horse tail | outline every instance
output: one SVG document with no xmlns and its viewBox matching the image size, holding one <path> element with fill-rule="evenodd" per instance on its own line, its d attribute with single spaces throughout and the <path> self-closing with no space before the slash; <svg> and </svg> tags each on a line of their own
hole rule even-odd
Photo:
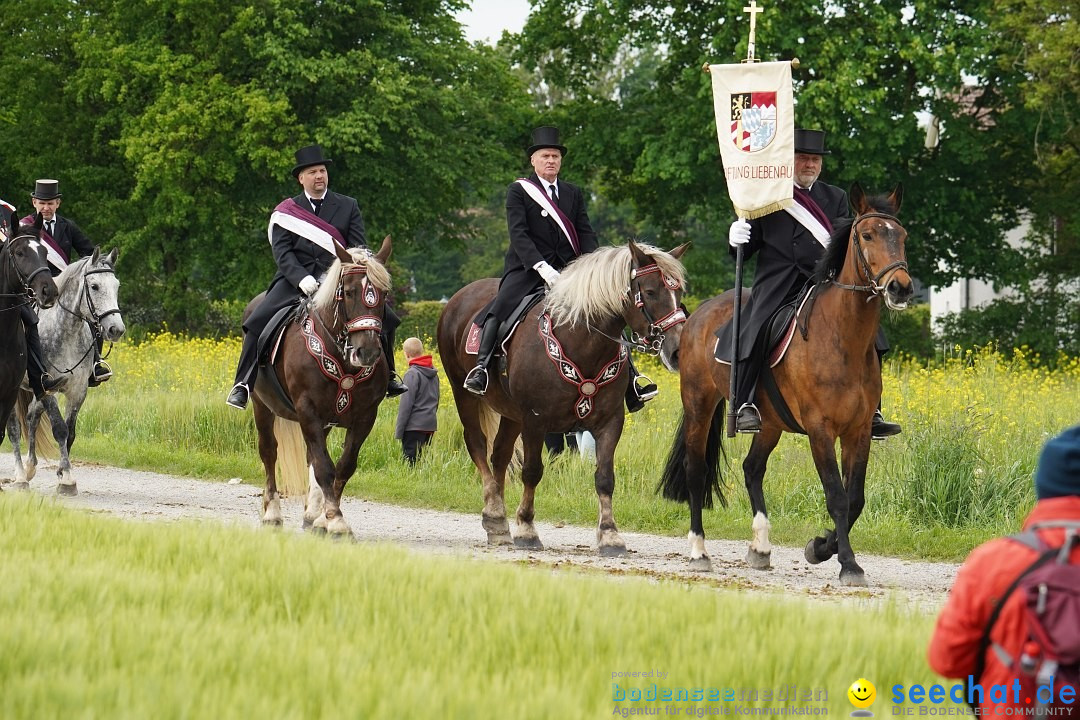
<svg viewBox="0 0 1080 720">
<path fill-rule="evenodd" d="M 484 403 L 478 403 L 478 412 L 480 425 L 486 440 L 486 455 L 490 459 L 493 451 L 494 441 L 501 424 L 502 416 Z M 523 444 L 519 435 L 515 442 L 514 452 L 507 469 L 509 471 L 517 471 L 522 468 L 524 460 Z"/>
<path fill-rule="evenodd" d="M 53 460 L 59 459 L 60 451 L 52 432 L 52 424 L 47 414 L 43 413 L 40 417 L 35 432 L 35 452 L 38 457 Z M 15 410 L 19 423 L 23 441 L 28 442 L 29 438 L 28 409 L 33 396 L 30 391 L 20 389 L 18 393 Z"/>
<path fill-rule="evenodd" d="M 306 446 L 299 423 L 275 416 L 274 433 L 278 444 L 277 461 L 277 486 L 279 491 L 290 497 L 303 497 L 308 489 L 309 472 Z"/>
<path fill-rule="evenodd" d="M 657 490 L 667 499 L 689 504 L 690 497 L 686 464 L 687 453 L 685 431 L 685 411 L 681 417 Z M 727 400 L 721 399 L 714 413 L 707 434 L 704 462 L 705 479 L 702 504 L 706 508 L 712 508 L 714 493 L 722 506 L 727 507 L 727 501 L 720 483 L 719 460 L 724 451 L 721 436 Z"/>
</svg>

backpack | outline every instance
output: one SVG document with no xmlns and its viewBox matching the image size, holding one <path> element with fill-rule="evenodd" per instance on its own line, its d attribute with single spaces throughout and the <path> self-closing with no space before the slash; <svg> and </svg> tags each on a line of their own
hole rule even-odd
<svg viewBox="0 0 1080 720">
<path fill-rule="evenodd" d="M 973 678 L 978 679 L 983 675 L 987 648 L 992 649 L 998 659 L 1020 682 L 1020 699 L 1032 698 L 1036 716 L 1052 715 L 1051 708 L 1076 708 L 1080 702 L 1080 566 L 1068 563 L 1072 548 L 1080 545 L 1080 522 L 1047 522 L 1036 524 L 1024 532 L 1013 535 L 1008 538 L 1034 550 L 1040 555 L 1008 587 L 995 607 L 983 632 Z M 990 640 L 990 633 L 1007 601 L 1016 591 L 1024 597 L 1023 613 L 1028 634 L 1017 658 L 1013 657 L 1001 646 Z M 1034 530 L 1049 527 L 1062 527 L 1066 529 L 1065 541 L 1060 548 L 1048 547 Z M 1069 685 L 1075 692 L 1064 703 L 1060 690 Z"/>
</svg>

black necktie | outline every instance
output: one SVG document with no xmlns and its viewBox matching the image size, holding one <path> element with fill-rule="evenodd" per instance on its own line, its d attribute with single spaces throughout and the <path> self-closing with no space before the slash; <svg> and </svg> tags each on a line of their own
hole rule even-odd
<svg viewBox="0 0 1080 720">
<path fill-rule="evenodd" d="M 51 237 L 53 234 L 53 229 L 54 221 L 50 220 L 46 222 L 46 231 Z"/>
<path fill-rule="evenodd" d="M 558 201 L 558 194 L 555 183 L 549 185 L 550 196 L 553 201 L 557 203 Z"/>
<path fill-rule="evenodd" d="M 312 198 L 311 201 L 313 205 L 315 214 L 318 216 L 320 212 L 321 207 L 325 199 L 320 198 L 318 199 Z"/>
</svg>

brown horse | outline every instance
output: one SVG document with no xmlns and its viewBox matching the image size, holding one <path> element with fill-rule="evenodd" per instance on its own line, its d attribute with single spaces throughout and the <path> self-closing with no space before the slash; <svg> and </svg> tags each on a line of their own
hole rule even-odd
<svg viewBox="0 0 1080 720">
<path fill-rule="evenodd" d="M 351 530 L 341 514 L 340 501 L 344 487 L 356 469 L 358 453 L 376 421 L 378 406 L 385 396 L 388 375 L 379 340 L 386 297 L 391 287 L 389 274 L 384 265 L 392 250 L 389 236 L 375 256 L 365 250 L 336 247 L 338 260 L 333 263 L 315 296 L 301 310 L 284 332 L 271 370 L 293 403 L 290 409 L 274 390 L 266 367 L 261 368 L 253 393 L 254 420 L 258 431 L 260 455 L 267 478 L 263 499 L 263 524 L 282 525 L 276 469 L 280 444 L 283 486 L 289 494 L 308 488 L 303 525 L 338 536 L 351 536 Z M 343 451 L 335 466 L 327 450 L 327 436 L 334 425 L 346 428 Z M 253 308 L 258 298 L 248 305 L 245 317 Z"/>
<path fill-rule="evenodd" d="M 535 491 L 543 472 L 541 457 L 545 433 L 588 430 L 596 439 L 595 489 L 599 499 L 598 548 L 602 556 L 622 555 L 627 548 L 617 531 L 612 510 L 614 483 L 614 454 L 624 423 L 623 400 L 629 378 L 627 345 L 657 353 L 673 371 L 685 316 L 680 306 L 685 274 L 679 259 L 686 249 L 685 245 L 668 252 L 631 242 L 628 246 L 603 248 L 575 259 L 553 284 L 545 303 L 532 307 L 506 345 L 505 372 L 493 373 L 485 396 L 471 395 L 462 384 L 475 359 L 465 351 L 473 318 L 495 296 L 498 280 L 479 280 L 458 291 L 443 310 L 437 329 L 438 347 L 463 426 L 466 446 L 482 477 L 484 501 L 482 523 L 490 544 L 509 544 L 532 549 L 544 548 L 533 525 Z M 523 449 L 522 479 L 524 488 L 517 514 L 517 533 L 511 537 L 504 499 L 505 474 L 520 435 Z M 629 325 L 634 343 L 623 341 L 622 333 Z"/>
<path fill-rule="evenodd" d="M 903 193 L 899 184 L 889 196 L 868 198 L 857 183 L 851 188 L 851 203 L 857 214 L 850 226 L 839 226 L 815 271 L 814 301 L 797 321 L 807 334 L 796 332 L 781 363 L 763 372 L 756 398 L 762 415 L 762 431 L 755 435 L 742 466 L 753 515 L 753 537 L 746 560 L 753 568 L 770 568 L 769 524 L 762 487 L 768 457 L 784 432 L 800 432 L 800 428 L 786 425 L 768 393 L 761 391 L 770 371 L 793 420 L 807 433 L 834 529 L 809 541 L 803 555 L 814 565 L 838 554 L 841 582 L 847 585 L 866 585 L 864 572 L 856 562 L 848 534 L 864 507 L 864 483 L 871 439 L 871 421 L 881 393 L 879 361 L 874 347 L 882 300 L 890 309 L 903 309 L 913 293 L 905 255 L 906 231 L 895 218 Z M 715 332 L 732 318 L 735 292 L 729 291 L 702 304 L 691 316 L 684 331 L 679 363 L 683 414 L 660 486 L 665 497 L 690 504 L 690 567 L 705 572 L 712 568 L 703 542 L 702 507 L 711 507 L 713 492 L 725 503 L 719 480 L 719 460 L 725 403 L 729 387 L 729 366 L 714 360 Z M 835 439 L 840 438 L 842 473 L 836 462 Z"/>
</svg>

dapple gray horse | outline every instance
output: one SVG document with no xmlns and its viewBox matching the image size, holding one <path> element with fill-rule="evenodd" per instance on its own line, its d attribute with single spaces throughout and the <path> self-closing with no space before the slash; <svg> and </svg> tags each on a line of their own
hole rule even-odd
<svg viewBox="0 0 1080 720">
<path fill-rule="evenodd" d="M 126 330 L 118 305 L 119 282 L 115 274 L 116 248 L 104 256 L 96 248 L 93 255 L 74 262 L 55 278 L 60 298 L 53 307 L 40 311 L 38 324 L 43 354 L 49 374 L 63 381 L 56 390 L 66 397 L 66 421 L 55 396 L 49 394 L 41 401 L 36 400 L 25 385 L 8 425 L 8 435 L 12 442 L 15 460 L 14 489 L 27 489 L 37 470 L 37 443 L 49 438 L 38 433 L 41 414 L 46 413 L 52 425 L 53 435 L 60 454 L 57 493 L 65 495 L 77 495 L 77 486 L 71 475 L 69 452 L 75 440 L 77 417 L 85 399 L 94 363 L 94 336 L 91 325 L 109 342 L 117 341 Z M 25 429 L 28 447 L 25 466 L 20 453 L 20 429 Z"/>
</svg>

